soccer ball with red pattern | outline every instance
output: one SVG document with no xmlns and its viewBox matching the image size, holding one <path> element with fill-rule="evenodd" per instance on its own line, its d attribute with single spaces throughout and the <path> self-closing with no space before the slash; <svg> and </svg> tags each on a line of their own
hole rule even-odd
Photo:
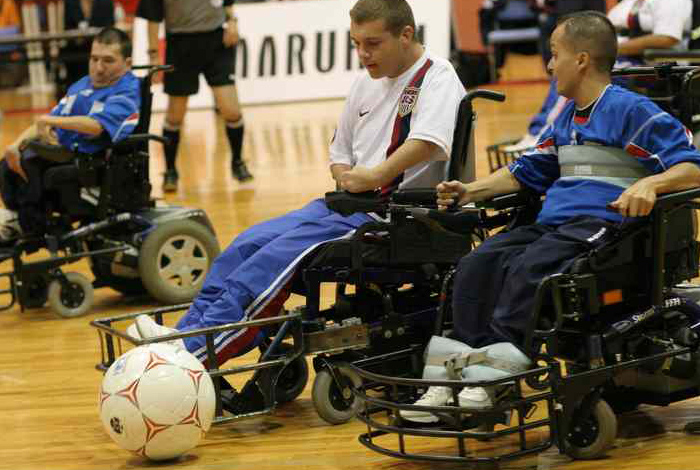
<svg viewBox="0 0 700 470">
<path fill-rule="evenodd" d="M 201 362 L 184 349 L 164 343 L 155 343 L 134 348 L 117 359 L 107 371 L 102 382 L 99 398 L 100 415 L 102 423 L 110 436 L 120 447 L 153 460 L 161 460 L 175 458 L 194 448 L 211 425 L 215 409 L 215 394 L 212 381 Z"/>
</svg>

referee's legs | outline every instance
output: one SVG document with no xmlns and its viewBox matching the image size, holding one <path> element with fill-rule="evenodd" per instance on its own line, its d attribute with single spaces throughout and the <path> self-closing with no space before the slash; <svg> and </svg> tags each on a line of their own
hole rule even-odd
<svg viewBox="0 0 700 470">
<path fill-rule="evenodd" d="M 232 173 L 235 178 L 241 182 L 249 180 L 253 178 L 242 158 L 242 147 L 244 135 L 244 125 L 243 118 L 237 92 L 235 85 L 225 85 L 212 87 L 214 98 L 217 106 L 225 123 L 225 129 L 230 144 L 232 157 L 231 164 Z"/>
<path fill-rule="evenodd" d="M 176 167 L 176 160 L 179 144 L 181 127 L 187 110 L 188 96 L 175 96 L 169 95 L 168 100 L 167 112 L 163 128 L 163 135 L 168 141 L 164 148 L 166 163 L 166 172 L 164 173 L 163 188 L 164 192 L 173 192 L 177 190 L 178 178 L 178 173 Z"/>
</svg>

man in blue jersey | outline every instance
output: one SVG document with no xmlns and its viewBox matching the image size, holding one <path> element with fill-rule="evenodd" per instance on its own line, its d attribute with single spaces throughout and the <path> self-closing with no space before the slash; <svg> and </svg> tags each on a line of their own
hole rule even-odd
<svg viewBox="0 0 700 470">
<path fill-rule="evenodd" d="M 6 148 L 0 166 L 0 191 L 6 209 L 0 212 L 0 240 L 16 237 L 23 230 L 40 230 L 43 215 L 42 206 L 44 195 L 42 177 L 45 170 L 54 163 L 43 159 L 26 147 L 34 139 L 47 144 L 58 145 L 80 154 L 93 154 L 121 140 L 132 132 L 138 122 L 140 106 L 140 81 L 130 72 L 131 60 L 131 43 L 128 35 L 119 29 L 109 27 L 102 30 L 93 41 L 89 62 L 89 74 L 70 86 L 66 95 L 48 114 L 41 116 Z"/>
<path fill-rule="evenodd" d="M 460 260 L 454 282 L 453 297 L 454 330 L 456 338 L 475 349 L 499 343 L 521 344 L 529 321 L 537 287 L 543 278 L 566 270 L 577 255 L 590 251 L 615 235 L 621 221 L 649 215 L 658 195 L 700 186 L 700 155 L 692 145 L 689 133 L 684 126 L 645 97 L 611 84 L 610 73 L 617 56 L 616 30 L 605 16 L 596 12 L 580 12 L 562 19 L 551 37 L 552 56 L 548 65 L 557 81 L 558 93 L 569 99 L 561 113 L 544 132 L 534 150 L 487 177 L 468 184 L 457 181 L 444 182 L 438 185 L 438 205 L 446 207 L 456 202 L 461 205 L 528 188 L 547 195 L 536 224 L 522 227 L 489 238 L 476 249 Z M 466 387 L 459 395 L 460 406 L 487 407 L 493 404 L 493 392 L 479 387 Z M 444 405 L 451 397 L 450 388 L 432 386 L 416 405 Z M 418 421 L 437 420 L 426 412 L 401 412 L 405 418 Z M 605 208 L 610 203 L 617 212 Z"/>
</svg>

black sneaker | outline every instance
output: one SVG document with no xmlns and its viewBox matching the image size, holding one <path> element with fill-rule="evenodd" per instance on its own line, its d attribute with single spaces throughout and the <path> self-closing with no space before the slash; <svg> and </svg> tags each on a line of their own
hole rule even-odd
<svg viewBox="0 0 700 470">
<path fill-rule="evenodd" d="M 249 181 L 253 179 L 253 175 L 249 171 L 244 161 L 240 160 L 236 161 L 232 161 L 232 173 L 235 179 L 241 182 Z"/>
<path fill-rule="evenodd" d="M 162 187 L 164 192 L 177 192 L 178 180 L 179 176 L 176 169 L 167 169 L 163 174 L 163 183 Z"/>
</svg>

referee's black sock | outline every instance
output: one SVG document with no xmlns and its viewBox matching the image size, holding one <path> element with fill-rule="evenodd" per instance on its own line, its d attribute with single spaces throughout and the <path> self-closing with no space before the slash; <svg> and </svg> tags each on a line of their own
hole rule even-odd
<svg viewBox="0 0 700 470">
<path fill-rule="evenodd" d="M 242 117 L 234 122 L 226 122 L 226 133 L 230 144 L 232 155 L 232 163 L 242 161 L 242 148 L 244 132 L 244 122 Z"/>
<path fill-rule="evenodd" d="M 163 128 L 163 137 L 168 138 L 168 143 L 164 145 L 164 151 L 166 163 L 166 170 L 175 170 L 177 165 L 175 165 L 180 139 L 180 128 L 175 126 L 170 126 L 167 122 Z"/>
</svg>

